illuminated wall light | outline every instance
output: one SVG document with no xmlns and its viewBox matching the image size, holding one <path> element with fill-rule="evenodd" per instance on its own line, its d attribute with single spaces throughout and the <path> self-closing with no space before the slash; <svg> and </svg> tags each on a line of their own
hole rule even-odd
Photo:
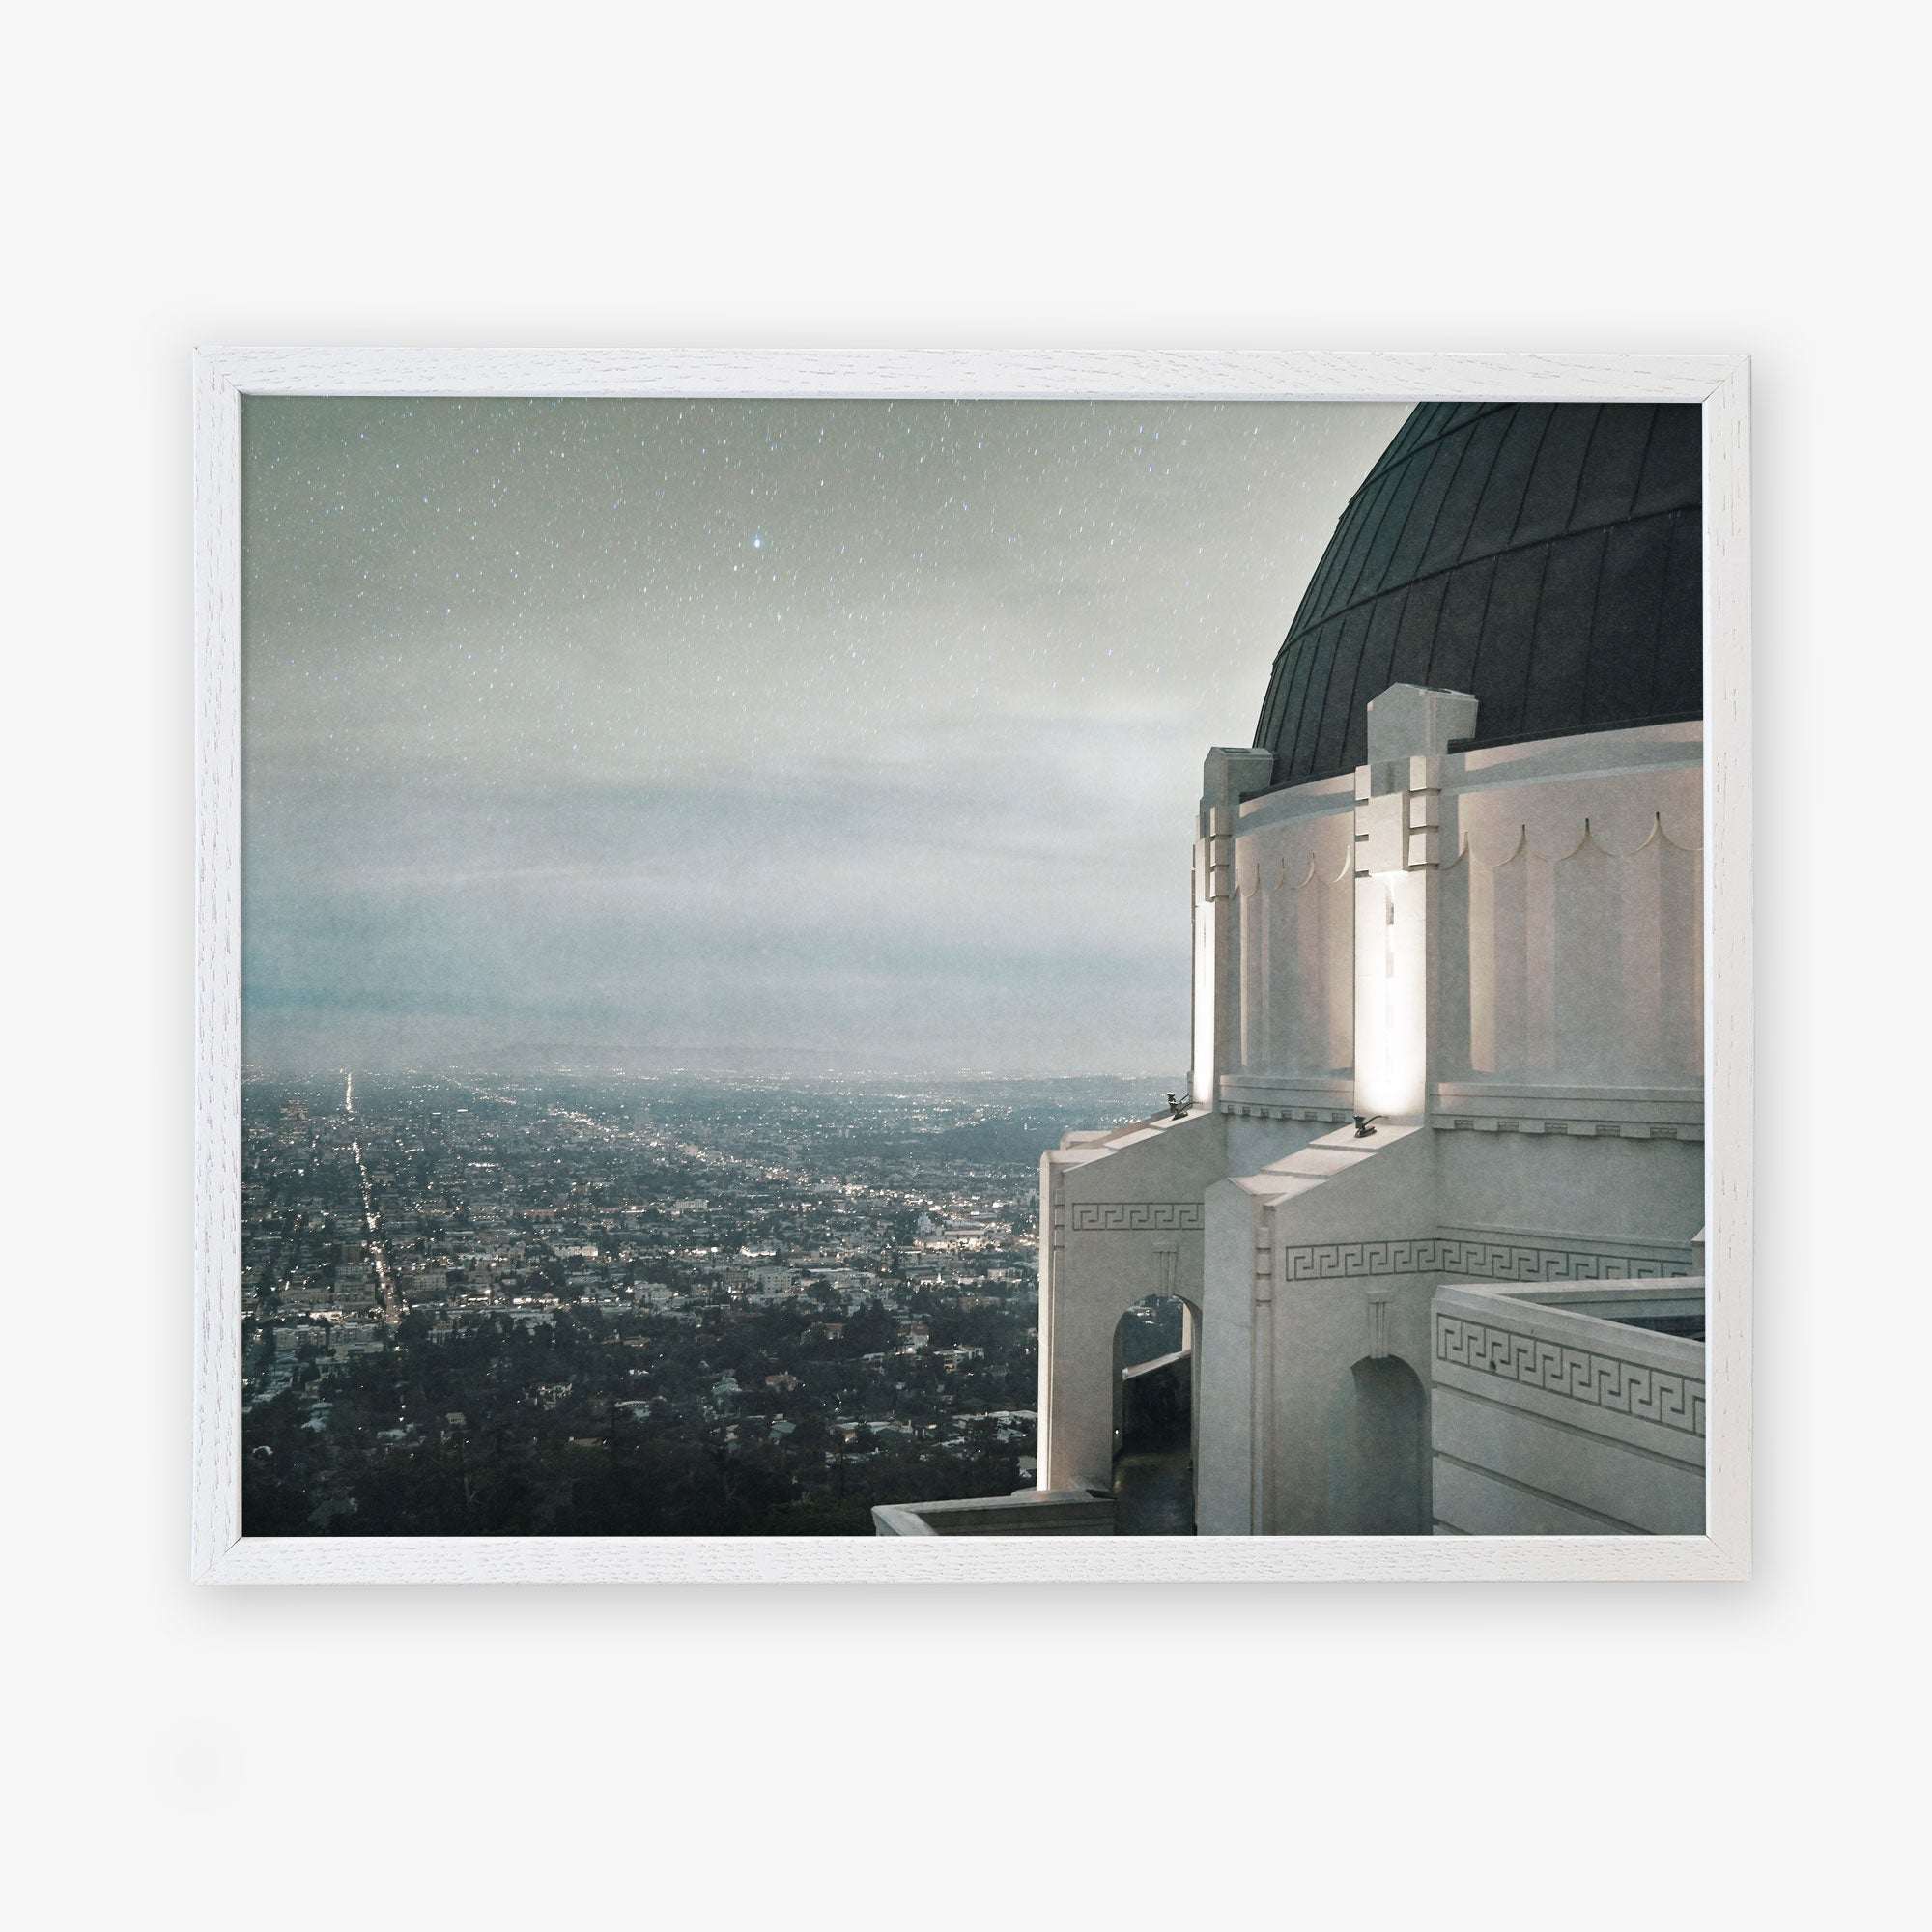
<svg viewBox="0 0 1932 1932">
<path fill-rule="evenodd" d="M 1419 1120 L 1425 1105 L 1427 1024 L 1429 874 L 1392 870 L 1358 876 L 1355 895 L 1357 1060 L 1355 1112 L 1366 1119 Z"/>
</svg>

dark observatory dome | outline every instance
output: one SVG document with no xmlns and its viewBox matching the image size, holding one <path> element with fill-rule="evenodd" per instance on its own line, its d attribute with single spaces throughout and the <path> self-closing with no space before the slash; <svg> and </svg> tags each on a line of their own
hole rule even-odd
<svg viewBox="0 0 1932 1932">
<path fill-rule="evenodd" d="M 1275 786 L 1334 775 L 1365 762 L 1367 702 L 1397 682 L 1468 692 L 1480 700 L 1473 747 L 1701 718 L 1701 527 L 1700 411 L 1695 405 L 1426 404 L 1415 409 L 1344 510 L 1276 659 L 1254 742 L 1273 752 Z"/>
</svg>

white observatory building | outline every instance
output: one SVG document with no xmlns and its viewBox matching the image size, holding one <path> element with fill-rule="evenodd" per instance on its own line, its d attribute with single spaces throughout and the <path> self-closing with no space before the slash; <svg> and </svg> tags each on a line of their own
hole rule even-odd
<svg viewBox="0 0 1932 1932">
<path fill-rule="evenodd" d="M 1347 505 L 1277 656 L 1252 745 L 1208 752 L 1194 845 L 1191 1091 L 1159 1118 L 1121 1130 L 1071 1135 L 1043 1158 L 1040 1189 L 1038 1492 L 877 1511 L 881 1533 L 1694 1533 L 1703 1527 L 1702 731 L 1699 411 L 1686 406 L 1440 404 L 1417 408 Z M 1145 1363 L 1121 1339 L 1150 1296 L 1180 1303 L 1165 1353 Z"/>
</svg>

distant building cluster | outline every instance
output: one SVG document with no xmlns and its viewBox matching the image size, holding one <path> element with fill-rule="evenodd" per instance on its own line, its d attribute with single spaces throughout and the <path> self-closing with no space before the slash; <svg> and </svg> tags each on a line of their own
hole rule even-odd
<svg viewBox="0 0 1932 1932">
<path fill-rule="evenodd" d="M 653 1502 L 638 1471 L 696 1450 L 728 1491 L 734 1466 L 755 1463 L 770 1493 L 759 1528 L 785 1529 L 787 1511 L 865 1533 L 868 1463 L 946 1487 L 1033 1479 L 1037 1130 L 1014 1123 L 1014 1104 L 960 1094 L 657 1083 L 466 1082 L 427 1076 L 247 1085 L 243 1112 L 244 1405 L 252 1484 L 270 1533 L 501 1530 L 477 1494 L 547 1498 L 559 1534 L 623 1526 L 583 1521 L 586 1494 L 648 1517 Z"/>
</svg>

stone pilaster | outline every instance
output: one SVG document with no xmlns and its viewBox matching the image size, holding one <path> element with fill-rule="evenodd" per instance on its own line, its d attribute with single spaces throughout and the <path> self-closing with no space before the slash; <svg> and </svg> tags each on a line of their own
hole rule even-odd
<svg viewBox="0 0 1932 1932">
<path fill-rule="evenodd" d="M 1194 856 L 1193 1034 L 1190 1097 L 1199 1106 L 1216 1104 L 1219 1075 L 1239 1064 L 1239 973 L 1238 922 L 1234 896 L 1233 849 L 1240 798 L 1264 789 L 1272 782 L 1273 754 L 1258 749 L 1216 748 L 1208 753 Z"/>
<path fill-rule="evenodd" d="M 1441 860 L 1441 761 L 1451 740 L 1471 735 L 1475 728 L 1477 700 L 1466 695 L 1398 684 L 1370 702 L 1367 712 L 1368 762 L 1355 770 L 1355 1103 L 1358 1114 L 1392 1121 L 1418 1121 L 1424 1116 L 1431 1070 L 1438 945 L 1438 876 Z"/>
</svg>

